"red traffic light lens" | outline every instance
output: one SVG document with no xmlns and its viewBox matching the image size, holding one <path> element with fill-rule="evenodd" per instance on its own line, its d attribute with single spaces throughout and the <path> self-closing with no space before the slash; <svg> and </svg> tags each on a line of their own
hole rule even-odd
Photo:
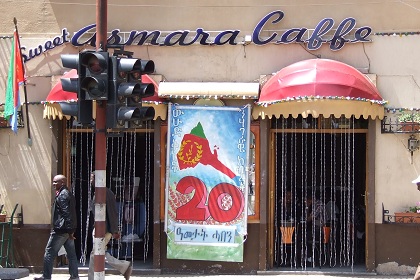
<svg viewBox="0 0 420 280">
<path fill-rule="evenodd" d="M 88 52 L 86 53 L 81 53 L 80 63 L 84 66 L 93 74 L 97 75 L 108 71 L 108 61 L 109 57 L 107 52 L 98 52 L 96 53 L 92 52 Z"/>
<path fill-rule="evenodd" d="M 87 66 L 90 71 L 96 74 L 98 74 L 104 71 L 105 69 L 102 67 L 101 66 L 99 60 L 96 56 L 92 56 L 88 61 Z"/>
</svg>

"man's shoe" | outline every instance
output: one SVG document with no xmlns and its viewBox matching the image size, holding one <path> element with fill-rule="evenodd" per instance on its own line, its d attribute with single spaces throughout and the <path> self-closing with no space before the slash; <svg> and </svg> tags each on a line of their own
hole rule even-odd
<svg viewBox="0 0 420 280">
<path fill-rule="evenodd" d="M 132 264 L 131 261 L 127 269 L 124 273 L 123 275 L 126 280 L 129 280 L 132 273 Z"/>
<path fill-rule="evenodd" d="M 52 279 L 47 279 L 42 276 L 38 277 L 34 277 L 34 280 L 50 280 Z"/>
</svg>

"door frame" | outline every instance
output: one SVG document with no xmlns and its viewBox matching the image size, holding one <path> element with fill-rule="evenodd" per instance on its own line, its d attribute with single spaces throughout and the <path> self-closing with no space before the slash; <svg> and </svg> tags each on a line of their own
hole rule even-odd
<svg viewBox="0 0 420 280">
<path fill-rule="evenodd" d="M 365 232 L 366 236 L 365 245 L 365 266 L 368 271 L 374 271 L 376 266 L 374 261 L 375 257 L 374 252 L 375 249 L 374 242 L 369 242 L 369 240 L 374 240 L 374 219 L 375 214 L 374 207 L 374 171 L 375 165 L 374 156 L 375 130 L 376 124 L 375 120 L 369 119 L 368 129 L 353 129 L 350 131 L 345 132 L 341 129 L 287 129 L 271 128 L 271 122 L 269 126 L 269 151 L 268 155 L 269 161 L 269 174 L 268 191 L 269 195 L 268 200 L 268 211 L 267 215 L 268 219 L 267 228 L 267 237 L 268 251 L 267 262 L 270 269 L 274 268 L 274 245 L 275 225 L 274 221 L 275 213 L 275 179 L 275 158 L 276 160 L 275 137 L 276 133 L 334 133 L 351 133 L 366 134 L 366 141 L 365 148 L 366 150 L 365 191 L 364 195 L 365 199 L 365 207 L 366 211 L 365 216 Z M 372 173 L 368 171 L 372 169 Z M 369 206 L 373 204 L 373 208 Z"/>
</svg>

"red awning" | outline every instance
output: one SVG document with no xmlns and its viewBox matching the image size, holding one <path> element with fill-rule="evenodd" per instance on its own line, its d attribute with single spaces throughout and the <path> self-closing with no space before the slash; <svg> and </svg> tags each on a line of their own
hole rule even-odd
<svg viewBox="0 0 420 280">
<path fill-rule="evenodd" d="M 51 102 L 72 101 L 77 101 L 77 95 L 76 93 L 64 91 L 62 88 L 61 82 L 58 82 L 51 90 L 46 99 L 47 102 Z M 142 99 L 143 102 L 148 102 L 165 103 L 164 99 L 158 97 L 158 86 L 156 82 L 151 78 L 147 75 L 142 75 L 142 83 L 152 83 L 155 88 L 155 92 L 154 96 Z M 76 69 L 73 69 L 63 75 L 62 78 L 78 78 L 78 74 Z"/>
<path fill-rule="evenodd" d="M 47 97 L 46 100 L 48 102 L 58 102 L 65 101 L 69 102 L 73 101 L 77 101 L 77 93 L 64 91 L 62 88 L 61 82 L 58 82 L 58 83 L 54 85 Z M 63 75 L 62 78 L 78 78 L 78 74 L 76 69 L 73 69 Z"/>
<path fill-rule="evenodd" d="M 142 75 L 142 82 L 145 83 L 151 83 L 153 84 L 155 88 L 155 92 L 153 96 L 146 98 L 142 99 L 142 102 L 150 103 L 154 103 L 158 104 L 163 103 L 167 103 L 166 101 L 158 96 L 158 89 L 159 87 L 157 83 L 148 75 Z"/>
<path fill-rule="evenodd" d="M 57 117 L 62 120 L 63 116 L 61 108 L 58 102 L 77 102 L 77 93 L 69 92 L 63 90 L 60 80 L 56 85 L 54 85 L 47 97 L 44 103 L 44 118 L 50 118 L 54 119 Z M 166 103 L 165 99 L 158 97 L 158 84 L 148 75 L 142 75 L 142 82 L 147 83 L 152 83 L 155 88 L 155 92 L 153 96 L 146 98 L 142 99 L 142 104 L 145 106 L 151 106 L 155 108 L 155 119 L 160 116 L 163 120 L 166 119 Z M 78 78 L 77 70 L 73 69 L 68 72 L 64 74 L 61 78 Z"/>
<path fill-rule="evenodd" d="M 338 61 L 326 59 L 311 59 L 298 62 L 284 68 L 271 77 L 261 90 L 260 97 L 256 104 L 263 107 L 268 108 L 273 105 L 293 102 L 294 110 L 290 110 L 290 104 L 265 110 L 257 109 L 255 113 L 263 112 L 259 115 L 264 117 L 264 111 L 270 117 L 274 115 L 278 116 L 283 115 L 287 116 L 291 114 L 296 118 L 298 114 L 302 114 L 305 118 L 309 113 L 316 117 L 320 114 L 327 115 L 333 114 L 337 117 L 343 114 L 348 117 L 352 115 L 368 117 L 383 117 L 383 105 L 387 103 L 385 102 L 379 93 L 376 87 L 368 77 L 353 67 Z M 343 105 L 337 107 L 341 102 Z M 353 108 L 352 104 L 357 104 Z M 371 106 L 380 106 L 378 108 Z"/>
</svg>

